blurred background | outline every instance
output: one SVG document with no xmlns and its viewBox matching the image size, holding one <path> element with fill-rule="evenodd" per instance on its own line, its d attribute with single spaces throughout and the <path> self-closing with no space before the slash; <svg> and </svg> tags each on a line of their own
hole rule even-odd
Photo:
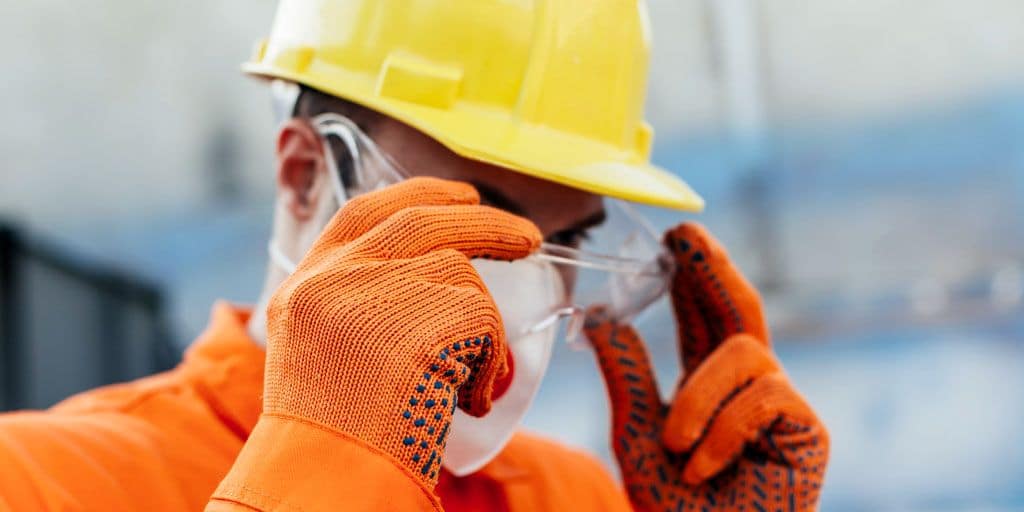
<svg viewBox="0 0 1024 512">
<path fill-rule="evenodd" d="M 649 0 L 654 41 L 648 112 L 657 131 L 654 161 L 683 175 L 709 202 L 707 213 L 691 217 L 707 224 L 765 293 L 778 351 L 789 372 L 832 430 L 833 452 L 821 508 L 826 511 L 1024 510 L 1024 3 L 1014 0 L 904 2 L 897 0 Z M 261 285 L 273 195 L 273 123 L 267 89 L 237 71 L 255 41 L 269 31 L 273 0 L 145 2 L 97 0 L 85 8 L 54 0 L 0 5 L 0 113 L 0 408 L 44 407 L 86 386 L 136 377 L 172 365 L 204 325 L 214 299 L 254 302 Z M 610 463 L 603 391 L 591 355 L 561 347 L 527 422 L 529 427 L 593 451 Z M 665 388 L 679 372 L 664 303 L 641 322 L 650 336 Z M 645 210 L 662 229 L 683 220 L 673 212 Z"/>
</svg>

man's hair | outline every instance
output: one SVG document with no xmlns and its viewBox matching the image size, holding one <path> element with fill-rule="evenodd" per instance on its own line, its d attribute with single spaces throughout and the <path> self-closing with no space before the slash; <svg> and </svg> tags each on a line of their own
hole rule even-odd
<svg viewBox="0 0 1024 512">
<path fill-rule="evenodd" d="M 278 124 L 295 117 L 310 119 L 324 113 L 335 113 L 348 117 L 358 124 L 366 131 L 374 121 L 381 116 L 374 111 L 348 100 L 326 93 L 308 86 L 281 80 L 274 80 L 271 85 L 271 93 L 274 111 Z"/>
<path fill-rule="evenodd" d="M 336 113 L 347 117 L 358 123 L 365 132 L 370 127 L 365 124 L 380 116 L 375 111 L 358 104 L 342 98 L 328 94 L 313 88 L 300 84 L 299 96 L 296 102 L 293 117 L 311 118 L 324 113 Z"/>
</svg>

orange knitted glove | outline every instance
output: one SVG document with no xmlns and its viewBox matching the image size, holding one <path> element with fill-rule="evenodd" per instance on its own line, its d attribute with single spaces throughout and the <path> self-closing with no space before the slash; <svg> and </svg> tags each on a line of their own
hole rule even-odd
<svg viewBox="0 0 1024 512">
<path fill-rule="evenodd" d="M 456 404 L 478 417 L 488 411 L 493 381 L 506 372 L 506 348 L 501 318 L 484 284 L 470 263 L 471 256 L 509 260 L 524 257 L 539 247 L 542 237 L 532 222 L 480 204 L 476 191 L 469 185 L 419 177 L 354 199 L 338 212 L 294 272 L 277 291 L 269 305 L 264 414 L 315 422 L 357 439 L 390 456 L 429 488 L 435 486 L 450 422 Z"/>
<path fill-rule="evenodd" d="M 768 346 L 768 334 L 758 294 L 731 263 L 726 253 L 702 227 L 685 223 L 666 234 L 665 242 L 674 254 L 678 266 L 671 290 L 685 372 L 671 406 L 663 405 L 644 344 L 631 325 L 616 323 L 600 308 L 589 310 L 585 330 L 595 349 L 612 403 L 613 445 L 632 503 L 639 510 L 805 511 L 815 509 L 828 455 L 829 441 L 825 427 L 790 382 Z"/>
</svg>

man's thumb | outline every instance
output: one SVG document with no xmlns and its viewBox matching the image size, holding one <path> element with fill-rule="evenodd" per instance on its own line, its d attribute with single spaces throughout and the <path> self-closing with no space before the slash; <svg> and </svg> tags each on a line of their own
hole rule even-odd
<svg viewBox="0 0 1024 512">
<path fill-rule="evenodd" d="M 645 345 L 635 330 L 631 325 L 618 323 L 609 317 L 606 310 L 600 307 L 594 307 L 587 311 L 584 331 L 595 351 L 604 379 L 610 400 L 615 450 L 621 456 L 632 444 L 649 440 L 649 434 L 661 420 L 663 405 L 659 394 L 655 377 Z"/>
</svg>

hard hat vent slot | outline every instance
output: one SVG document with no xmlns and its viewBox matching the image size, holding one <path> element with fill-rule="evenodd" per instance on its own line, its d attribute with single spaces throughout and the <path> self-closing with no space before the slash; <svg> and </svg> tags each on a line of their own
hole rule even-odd
<svg viewBox="0 0 1024 512">
<path fill-rule="evenodd" d="M 453 105 L 457 97 L 462 79 L 462 69 L 455 66 L 440 64 L 413 55 L 401 53 L 392 53 L 384 61 L 377 85 L 377 95 L 441 109 L 448 109 Z"/>
</svg>

